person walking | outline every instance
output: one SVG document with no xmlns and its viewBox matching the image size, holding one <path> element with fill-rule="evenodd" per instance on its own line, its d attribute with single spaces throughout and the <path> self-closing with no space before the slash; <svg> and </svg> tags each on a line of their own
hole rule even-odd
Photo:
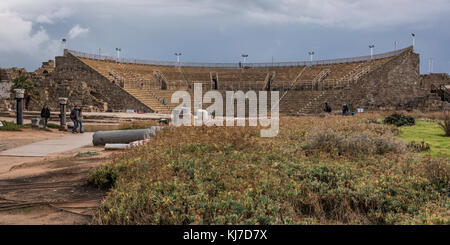
<svg viewBox="0 0 450 245">
<path fill-rule="evenodd" d="M 77 116 L 78 118 L 78 112 L 77 105 L 75 105 L 71 111 L 70 115 L 70 119 L 72 120 L 74 125 L 72 129 L 72 133 L 77 133 L 78 123 Z"/>
<path fill-rule="evenodd" d="M 343 104 L 342 107 L 342 115 L 345 116 L 348 114 L 348 108 L 346 104 Z"/>
<path fill-rule="evenodd" d="M 82 129 L 82 123 L 83 117 L 82 110 L 81 106 L 79 109 L 78 107 L 77 114 L 77 118 L 78 124 L 80 128 L 79 131 L 80 133 L 84 133 Z"/>
<path fill-rule="evenodd" d="M 45 104 L 42 109 L 41 112 L 41 118 L 43 121 L 43 128 L 47 128 L 48 121 L 50 117 L 50 111 L 47 105 L 48 104 Z"/>
</svg>

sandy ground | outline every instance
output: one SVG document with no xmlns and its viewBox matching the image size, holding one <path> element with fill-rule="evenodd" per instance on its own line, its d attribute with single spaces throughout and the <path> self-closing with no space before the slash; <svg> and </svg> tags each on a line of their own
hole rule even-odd
<svg viewBox="0 0 450 245">
<path fill-rule="evenodd" d="M 87 186 L 88 173 L 94 168 L 110 160 L 116 152 L 104 151 L 103 147 L 88 146 L 64 152 L 52 154 L 44 157 L 16 157 L 0 156 L 0 224 L 89 224 L 96 208 L 106 193 L 93 187 Z M 7 143 L 6 149 L 13 145 L 18 146 L 42 140 L 65 136 L 69 133 L 56 131 L 50 132 L 41 131 L 37 132 L 26 129 L 20 132 L 0 132 L 0 140 L 1 144 Z M 96 152 L 96 155 L 88 156 L 81 156 L 77 154 L 86 152 Z"/>
<path fill-rule="evenodd" d="M 67 135 L 71 135 L 70 132 L 59 131 L 56 129 L 50 129 L 51 131 L 33 129 L 29 128 L 26 128 L 21 131 L 0 131 L 0 151 L 9 149 L 28 144 L 49 139 L 58 138 Z"/>
</svg>

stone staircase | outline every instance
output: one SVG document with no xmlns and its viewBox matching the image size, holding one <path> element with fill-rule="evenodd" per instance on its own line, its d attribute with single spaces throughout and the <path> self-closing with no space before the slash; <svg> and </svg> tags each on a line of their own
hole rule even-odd
<svg viewBox="0 0 450 245">
<path fill-rule="evenodd" d="M 329 100 L 336 97 L 344 91 L 346 86 L 350 86 L 350 83 L 358 80 L 362 76 L 370 71 L 370 66 L 360 68 L 366 64 L 362 63 L 356 67 L 336 82 L 334 87 L 335 89 L 321 91 L 319 94 L 307 103 L 296 112 L 296 114 L 305 114 L 309 113 L 313 111 L 317 111 L 317 108 L 320 108 L 320 105 L 324 103 L 325 100 Z"/>
<path fill-rule="evenodd" d="M 128 80 L 123 84 L 125 84 L 124 89 L 129 93 L 135 97 L 153 110 L 157 113 L 170 114 L 173 109 L 166 103 L 167 99 L 163 99 L 163 95 L 159 94 L 157 90 L 152 90 L 145 86 L 147 82 L 138 77 L 124 66 L 121 63 L 120 65 L 123 70 L 127 75 Z"/>
</svg>

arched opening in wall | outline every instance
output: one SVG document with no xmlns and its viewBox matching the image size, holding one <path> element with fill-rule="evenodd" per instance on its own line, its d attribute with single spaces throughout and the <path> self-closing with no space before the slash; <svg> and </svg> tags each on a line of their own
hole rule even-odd
<svg viewBox="0 0 450 245">
<path fill-rule="evenodd" d="M 216 78 L 213 78 L 212 81 L 212 88 L 213 90 L 217 90 L 218 88 L 218 83 Z"/>
<path fill-rule="evenodd" d="M 44 69 L 43 74 L 48 74 L 49 73 L 46 69 L 45 71 Z"/>
<path fill-rule="evenodd" d="M 276 73 L 273 71 L 268 73 L 267 74 L 265 79 L 264 90 L 266 91 L 270 91 L 272 88 L 272 84 L 274 80 L 275 76 Z"/>
<path fill-rule="evenodd" d="M 115 80 L 113 80 L 112 83 L 115 84 Z"/>
<path fill-rule="evenodd" d="M 165 81 L 163 80 L 159 81 L 161 82 L 161 90 L 167 90 L 167 85 Z"/>
<path fill-rule="evenodd" d="M 153 71 L 153 75 L 160 84 L 160 89 L 163 90 L 167 90 L 167 85 L 165 77 L 164 77 L 160 71 Z"/>
</svg>

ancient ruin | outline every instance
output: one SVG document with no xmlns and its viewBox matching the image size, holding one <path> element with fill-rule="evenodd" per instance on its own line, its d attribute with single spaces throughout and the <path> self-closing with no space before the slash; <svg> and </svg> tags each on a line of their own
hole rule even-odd
<svg viewBox="0 0 450 245">
<path fill-rule="evenodd" d="M 242 67 L 237 63 L 183 63 L 116 58 L 65 50 L 64 55 L 43 63 L 41 67 L 32 73 L 18 68 L 0 69 L 0 110 L 14 109 L 13 96 L 10 92 L 11 81 L 22 73 L 38 84 L 39 99 L 31 101 L 28 110 L 39 111 L 43 104 L 47 104 L 54 110 L 59 110 L 58 97 L 68 97 L 68 108 L 81 104 L 86 111 L 98 112 L 134 110 L 144 112 L 155 112 L 169 114 L 176 105 L 170 102 L 172 92 L 179 90 L 193 91 L 193 83 L 203 84 L 203 91 L 216 90 L 221 92 L 242 90 L 269 91 L 280 91 L 280 113 L 286 115 L 299 115 L 320 112 L 325 101 L 338 110 L 343 103 L 349 104 L 352 112 L 362 107 L 365 111 L 390 110 L 413 110 L 437 111 L 450 106 L 448 87 L 450 80 L 448 74 L 438 74 L 420 75 L 419 68 L 420 64 L 419 55 L 413 51 L 413 46 L 401 50 L 370 56 L 301 62 L 261 63 L 247 63 Z"/>
</svg>

